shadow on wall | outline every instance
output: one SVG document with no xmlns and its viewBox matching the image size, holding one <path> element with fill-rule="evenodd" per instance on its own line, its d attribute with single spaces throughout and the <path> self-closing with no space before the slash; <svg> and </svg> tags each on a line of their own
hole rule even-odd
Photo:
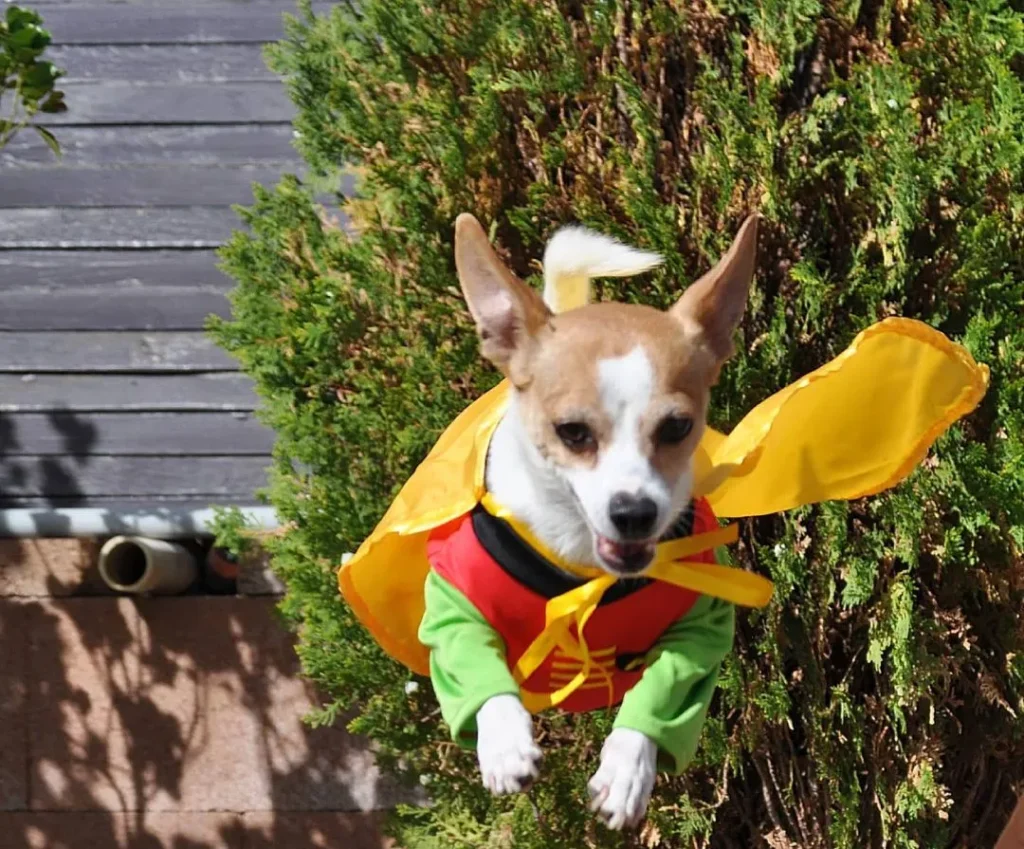
<svg viewBox="0 0 1024 849">
<path fill-rule="evenodd" d="M 300 721 L 315 702 L 309 687 L 297 677 L 297 662 L 290 637 L 276 615 L 272 599 L 203 596 L 151 599 L 67 595 L 73 589 L 56 568 L 32 593 L 23 581 L 19 595 L 0 598 L 0 821 L 4 849 L 304 849 L 308 847 L 379 848 L 377 816 L 361 813 L 391 806 L 401 795 L 378 773 L 366 744 L 339 728 L 311 729 Z M 13 558 L 5 558 L 0 567 L 7 572 Z"/>
<path fill-rule="evenodd" d="M 98 438 L 95 424 L 68 410 L 55 410 L 44 415 L 52 433 L 58 434 L 58 444 L 47 448 L 47 454 L 37 455 L 28 452 L 19 437 L 15 416 L 0 413 L 0 505 L 6 500 L 47 496 L 49 501 L 68 507 L 78 506 L 82 503 L 85 495 L 78 479 L 77 471 L 88 465 Z"/>
<path fill-rule="evenodd" d="M 108 508 L 97 507 L 98 499 L 94 496 L 96 480 L 90 478 L 89 467 L 101 456 L 95 453 L 99 440 L 96 422 L 66 409 L 59 409 L 42 415 L 46 424 L 44 433 L 23 433 L 28 426 L 18 416 L 0 412 L 0 538 L 12 535 L 12 528 L 2 512 L 5 507 L 26 508 L 33 512 L 28 518 L 38 536 L 50 538 L 72 537 L 71 519 L 54 512 L 54 508 L 92 507 L 99 511 L 99 522 L 108 536 L 136 533 L 137 523 L 140 518 L 164 518 L 181 529 L 181 535 L 187 537 L 200 533 L 187 509 L 214 502 L 221 506 L 228 506 L 236 501 L 236 497 L 184 495 L 184 502 L 161 507 L 158 502 L 142 499 L 144 507 L 132 506 L 132 496 L 108 496 L 115 505 Z M 203 469 L 202 459 L 190 459 L 197 469 Z M 115 485 L 122 479 L 104 480 L 106 487 Z M 248 505 L 256 499 L 247 494 L 242 500 Z"/>
</svg>

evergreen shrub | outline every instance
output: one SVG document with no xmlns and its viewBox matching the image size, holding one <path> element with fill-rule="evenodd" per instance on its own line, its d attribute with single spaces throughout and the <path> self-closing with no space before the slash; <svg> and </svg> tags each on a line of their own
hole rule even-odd
<svg viewBox="0 0 1024 849">
<path fill-rule="evenodd" d="M 328 695 L 319 721 L 347 720 L 378 743 L 383 761 L 421 781 L 434 805 L 397 811 L 390 826 L 406 849 L 473 847 L 941 848 L 991 846 L 1024 782 L 1024 628 L 1024 324 L 1024 30 L 1020 3 L 987 0 L 351 0 L 316 18 L 305 6 L 269 55 L 297 103 L 296 142 L 321 190 L 348 167 L 358 176 L 358 195 L 337 208 L 318 206 L 313 188 L 291 177 L 258 193 L 222 258 L 236 281 L 232 320 L 214 323 L 215 335 L 255 379 L 277 439 L 269 497 L 288 525 L 271 543 L 307 675 Z M 512 268 L 536 283 L 544 241 L 561 223 L 584 223 L 666 256 L 665 268 L 643 279 L 602 283 L 599 296 L 666 306 L 725 249 L 743 216 L 756 208 L 764 215 L 758 273 L 738 349 L 715 392 L 712 424 L 726 429 L 759 400 L 840 352 L 861 328 L 892 313 L 920 318 L 960 341 L 992 369 L 992 388 L 979 411 L 947 434 L 908 483 L 880 497 L 745 522 L 736 558 L 776 581 L 776 600 L 764 614 L 744 613 L 695 765 L 683 778 L 660 779 L 647 824 L 638 835 L 613 836 L 588 815 L 585 788 L 610 717 L 552 715 L 538 725 L 546 751 L 542 780 L 525 796 L 493 801 L 480 786 L 474 756 L 451 746 L 431 691 L 379 651 L 337 595 L 335 569 L 369 532 L 437 435 L 465 405 L 499 379 L 482 361 L 453 273 L 452 226 L 458 212 L 475 212 Z"/>
</svg>

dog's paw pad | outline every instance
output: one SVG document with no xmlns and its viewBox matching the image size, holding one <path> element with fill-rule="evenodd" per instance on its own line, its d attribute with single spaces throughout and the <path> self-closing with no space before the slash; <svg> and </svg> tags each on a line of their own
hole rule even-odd
<svg viewBox="0 0 1024 849">
<path fill-rule="evenodd" d="M 497 696 L 486 702 L 477 715 L 478 735 L 477 754 L 484 784 L 495 796 L 519 792 L 528 787 L 538 774 L 541 751 L 533 739 L 532 720 L 517 698 L 510 696 Z"/>
<path fill-rule="evenodd" d="M 609 736 L 602 750 L 600 768 L 587 785 L 592 801 L 591 807 L 611 830 L 637 826 L 644 817 L 654 785 L 656 768 L 657 746 L 645 734 L 629 729 L 615 729 Z"/>
</svg>

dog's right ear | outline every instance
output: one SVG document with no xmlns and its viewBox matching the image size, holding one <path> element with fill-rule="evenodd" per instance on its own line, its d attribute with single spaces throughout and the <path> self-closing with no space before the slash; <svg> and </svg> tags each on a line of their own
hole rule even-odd
<svg viewBox="0 0 1024 849">
<path fill-rule="evenodd" d="M 496 255 L 482 226 L 474 216 L 464 212 L 455 221 L 455 259 L 460 286 L 479 333 L 482 353 L 508 376 L 516 358 L 528 352 L 535 333 L 549 320 L 551 314 L 539 294 L 515 276 Z"/>
</svg>

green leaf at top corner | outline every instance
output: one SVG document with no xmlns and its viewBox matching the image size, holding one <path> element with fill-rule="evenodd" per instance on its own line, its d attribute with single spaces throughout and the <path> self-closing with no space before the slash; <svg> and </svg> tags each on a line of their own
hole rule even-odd
<svg viewBox="0 0 1024 849">
<path fill-rule="evenodd" d="M 17 52 L 34 55 L 40 55 L 51 42 L 51 36 L 46 30 L 34 25 L 28 25 L 17 30 L 11 29 L 10 42 Z"/>
<path fill-rule="evenodd" d="M 41 14 L 35 11 L 16 5 L 9 5 L 5 14 L 5 18 L 9 31 L 13 32 L 26 27 L 37 27 L 41 25 L 43 20 Z"/>
<path fill-rule="evenodd" d="M 62 152 L 58 139 L 47 129 L 38 125 L 33 125 L 33 128 L 47 145 L 57 158 L 62 157 Z"/>
<path fill-rule="evenodd" d="M 50 114 L 59 113 L 67 111 L 67 106 L 64 100 L 64 91 L 56 90 L 49 94 L 49 95 L 39 108 L 42 112 Z"/>
<path fill-rule="evenodd" d="M 52 62 L 36 61 L 26 68 L 22 75 L 23 85 L 48 90 L 63 73 Z"/>
</svg>

